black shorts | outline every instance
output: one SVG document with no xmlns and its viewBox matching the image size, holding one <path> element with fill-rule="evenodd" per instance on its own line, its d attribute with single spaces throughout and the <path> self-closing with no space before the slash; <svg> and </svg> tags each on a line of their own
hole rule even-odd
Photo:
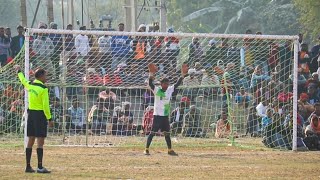
<svg viewBox="0 0 320 180">
<path fill-rule="evenodd" d="M 28 114 L 27 129 L 27 136 L 40 137 L 47 137 L 47 127 L 48 123 L 45 115 L 43 111 L 41 110 L 28 110 Z"/>
<path fill-rule="evenodd" d="M 170 130 L 169 117 L 167 116 L 158 116 L 154 115 L 154 118 L 152 128 L 152 132 L 156 133 L 157 132 L 160 130 L 162 131 L 160 132 L 170 132 Z"/>
</svg>

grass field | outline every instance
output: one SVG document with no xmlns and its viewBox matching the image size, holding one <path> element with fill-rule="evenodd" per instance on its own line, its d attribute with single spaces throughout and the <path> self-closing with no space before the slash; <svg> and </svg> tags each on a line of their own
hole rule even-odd
<svg viewBox="0 0 320 180">
<path fill-rule="evenodd" d="M 45 147 L 44 165 L 52 171 L 51 175 L 35 174 L 24 174 L 25 162 L 25 158 L 21 141 L 11 141 L 1 140 L 0 149 L 1 154 L 0 159 L 0 179 L 320 179 L 319 169 L 320 152 L 301 152 L 283 151 L 267 149 L 258 144 L 260 140 L 253 140 L 250 144 L 256 144 L 256 146 L 239 146 L 231 147 L 226 144 L 227 141 L 222 141 L 189 139 L 173 140 L 174 149 L 179 153 L 179 157 L 172 157 L 167 155 L 163 138 L 156 138 L 151 148 L 151 156 L 146 156 L 142 155 L 143 149 L 142 139 L 131 144 L 117 147 L 72 147 L 50 146 Z M 36 154 L 34 148 L 32 159 L 33 168 L 36 168 Z"/>
</svg>

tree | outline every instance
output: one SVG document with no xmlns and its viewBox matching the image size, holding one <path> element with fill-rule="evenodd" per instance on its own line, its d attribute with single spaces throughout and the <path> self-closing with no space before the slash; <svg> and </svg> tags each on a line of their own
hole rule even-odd
<svg viewBox="0 0 320 180">
<path fill-rule="evenodd" d="M 318 0 L 307 0 L 309 1 L 303 0 L 294 0 L 295 7 L 299 10 L 300 19 L 299 19 L 301 24 L 303 25 L 303 28 L 305 32 L 305 34 L 310 35 L 312 40 L 316 40 L 318 37 L 320 33 L 320 20 L 319 22 L 320 16 L 320 1 Z"/>
<path fill-rule="evenodd" d="M 246 29 L 250 29 L 254 31 L 261 31 L 266 34 L 297 34 L 299 26 L 298 23 L 295 19 L 297 18 L 296 11 L 291 1 L 292 0 L 212 0 L 201 1 L 200 6 L 198 1 L 191 0 L 188 4 L 181 2 L 184 0 L 171 0 L 169 11 L 169 22 L 174 25 L 178 25 L 184 32 L 204 32 L 227 33 L 244 33 Z"/>
</svg>

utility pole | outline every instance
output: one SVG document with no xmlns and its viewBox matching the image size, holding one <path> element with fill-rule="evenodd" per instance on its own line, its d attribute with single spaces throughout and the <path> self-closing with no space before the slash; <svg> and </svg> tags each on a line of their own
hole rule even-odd
<svg viewBox="0 0 320 180">
<path fill-rule="evenodd" d="M 133 32 L 137 30 L 137 0 L 131 0 L 131 31 Z"/>
<path fill-rule="evenodd" d="M 125 4 L 124 9 L 125 7 L 125 29 L 126 31 L 130 31 L 132 30 L 131 17 L 131 9 L 132 11 L 131 4 L 131 0 L 124 0 Z"/>
<path fill-rule="evenodd" d="M 167 11 L 166 4 L 166 0 L 160 0 L 160 7 L 161 5 L 160 12 L 160 32 L 166 32 L 166 28 L 168 27 L 166 27 L 167 17 Z"/>
<path fill-rule="evenodd" d="M 27 27 L 27 17 L 26 4 L 26 0 L 21 0 L 20 3 L 20 8 L 21 20 L 21 24 L 23 27 Z"/>
<path fill-rule="evenodd" d="M 49 23 L 54 22 L 53 6 L 53 0 L 47 0 L 47 12 L 48 24 L 51 24 Z"/>
<path fill-rule="evenodd" d="M 74 0 L 67 0 L 67 22 L 68 24 L 72 24 L 74 28 Z"/>
</svg>

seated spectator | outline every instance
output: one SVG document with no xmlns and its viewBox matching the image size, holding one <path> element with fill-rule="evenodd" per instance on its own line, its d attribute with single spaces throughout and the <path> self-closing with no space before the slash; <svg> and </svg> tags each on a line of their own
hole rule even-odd
<svg viewBox="0 0 320 180">
<path fill-rule="evenodd" d="M 98 96 L 100 97 L 98 98 L 104 99 L 104 105 L 106 109 L 111 110 L 114 108 L 114 105 L 117 99 L 117 97 L 115 93 L 110 90 L 111 89 L 106 88 L 106 90 L 100 92 Z"/>
<path fill-rule="evenodd" d="M 266 115 L 266 111 L 267 107 L 266 102 L 264 98 L 261 98 L 261 99 L 260 103 L 256 106 L 256 109 L 257 115 L 261 118 L 268 116 Z"/>
<path fill-rule="evenodd" d="M 246 136 L 248 132 L 249 134 L 250 132 L 251 137 L 254 137 L 259 136 L 260 132 L 258 131 L 260 131 L 261 117 L 260 119 L 257 115 L 255 106 L 253 106 L 249 108 L 249 112 L 247 118 L 247 127 Z"/>
<path fill-rule="evenodd" d="M 61 105 L 60 104 L 60 99 L 56 97 L 53 97 L 50 106 L 51 113 L 53 122 L 54 122 L 54 132 L 58 132 L 58 133 L 62 131 L 62 126 L 63 122 L 62 119 L 63 113 L 63 109 Z"/>
<path fill-rule="evenodd" d="M 101 75 L 93 68 L 88 68 L 87 72 L 88 72 L 86 76 L 84 78 L 84 82 L 89 86 L 99 86 L 103 85 L 103 79 Z M 99 88 L 97 87 L 89 87 L 88 90 L 88 94 L 91 96 L 95 97 L 99 92 Z"/>
<path fill-rule="evenodd" d="M 314 112 L 314 106 L 309 103 L 308 104 L 309 97 L 306 93 L 302 93 L 301 92 L 300 97 L 298 101 L 298 105 L 299 111 L 302 116 L 304 119 L 308 119 L 309 115 L 313 112 Z"/>
<path fill-rule="evenodd" d="M 86 129 L 86 124 L 84 111 L 85 110 L 80 107 L 79 106 L 79 101 L 78 99 L 74 99 L 72 102 L 72 106 L 69 108 L 66 116 L 67 118 L 67 130 L 72 130 L 76 132 L 77 133 L 84 133 Z"/>
<path fill-rule="evenodd" d="M 195 105 L 191 105 L 190 108 L 189 112 L 188 112 L 184 115 L 183 122 L 182 131 L 182 135 L 188 137 L 203 137 L 204 135 L 201 126 L 201 114 L 199 110 L 197 109 Z"/>
<path fill-rule="evenodd" d="M 215 133 L 215 137 L 218 138 L 227 138 L 231 136 L 231 131 L 232 133 L 231 128 L 232 128 L 230 122 L 229 122 L 227 113 L 224 111 L 222 111 L 220 118 L 217 122 Z M 237 133 L 235 132 L 234 132 L 233 136 L 237 137 Z"/>
<path fill-rule="evenodd" d="M 179 107 L 175 108 L 171 113 L 170 118 L 170 128 L 174 136 L 175 135 L 180 134 L 182 130 L 183 122 L 184 115 L 187 113 L 188 109 L 187 109 L 190 105 L 190 99 L 187 97 L 182 97 L 180 101 Z"/>
<path fill-rule="evenodd" d="M 279 106 L 285 105 L 283 104 L 289 103 L 292 97 L 293 97 L 293 93 L 291 92 L 290 91 L 289 87 L 287 86 L 282 85 L 283 88 L 279 89 L 279 91 L 277 99 L 281 105 Z"/>
<path fill-rule="evenodd" d="M 272 123 L 273 110 L 270 108 L 269 107 L 266 111 L 266 116 L 262 117 L 261 126 L 262 130 L 264 131 L 267 126 Z"/>
<path fill-rule="evenodd" d="M 122 105 L 122 109 L 120 118 L 118 119 L 117 126 L 118 124 L 117 131 L 117 135 L 124 136 L 129 136 L 133 135 L 133 131 L 132 130 L 134 129 L 133 120 L 133 114 L 130 110 L 131 104 L 130 102 L 123 102 Z"/>
<path fill-rule="evenodd" d="M 111 117 L 112 129 L 112 135 L 117 135 L 117 130 L 118 126 L 117 124 L 119 119 L 122 115 L 121 110 L 123 109 L 119 106 L 116 106 L 113 110 L 112 119 Z"/>
<path fill-rule="evenodd" d="M 213 87 L 204 88 L 204 93 L 207 95 L 217 95 L 219 89 L 220 83 L 219 77 L 216 75 L 214 73 L 211 69 L 209 69 L 205 71 L 204 70 L 203 75 L 201 81 L 201 86 L 215 86 Z"/>
<path fill-rule="evenodd" d="M 195 97 L 199 96 L 199 88 L 195 87 L 197 86 L 201 85 L 200 84 L 199 80 L 195 77 L 195 69 L 189 69 L 188 72 L 188 76 L 183 79 L 183 85 L 185 88 L 183 90 L 183 95 L 188 97 L 193 101 Z"/>
<path fill-rule="evenodd" d="M 313 138 L 313 143 L 306 143 L 309 144 L 310 149 L 314 150 L 315 149 L 320 150 L 320 120 L 318 116 L 316 115 L 312 115 L 310 119 L 310 125 L 307 126 L 305 130 L 305 134 L 309 141 Z"/>
<path fill-rule="evenodd" d="M 97 101 L 95 105 L 93 105 L 88 115 L 88 122 L 92 123 L 92 124 L 91 128 L 93 133 L 100 135 L 104 135 L 107 133 L 106 130 L 107 122 L 109 121 L 110 117 L 110 111 L 106 108 L 105 107 L 104 102 L 105 104 L 105 99 L 101 98 L 97 98 Z"/>
<path fill-rule="evenodd" d="M 148 106 L 145 111 L 143 117 L 142 122 L 143 134 L 148 135 L 149 135 L 152 129 L 153 121 L 154 117 L 153 115 L 154 107 L 152 106 Z"/>
<path fill-rule="evenodd" d="M 320 88 L 320 84 L 319 77 L 317 73 L 312 73 L 312 74 L 311 78 L 308 79 L 306 83 L 306 87 L 311 83 L 312 83 L 316 84 L 318 88 Z"/>
<path fill-rule="evenodd" d="M 320 98 L 318 94 L 318 88 L 316 84 L 312 83 L 310 83 L 307 88 L 307 93 L 309 97 L 309 101 L 308 102 L 313 105 L 314 104 L 320 101 Z"/>
<path fill-rule="evenodd" d="M 298 79 L 297 77 L 298 85 L 298 92 L 299 94 L 303 92 L 305 92 L 305 91 L 306 87 L 305 89 L 306 83 L 307 81 L 305 77 L 302 73 L 302 68 L 298 68 Z M 293 79 L 293 75 L 292 73 L 289 77 L 292 85 L 293 85 L 294 77 Z"/>
<path fill-rule="evenodd" d="M 320 103 L 315 103 L 314 106 L 314 112 L 312 112 L 308 118 L 309 119 L 305 122 L 306 124 L 304 125 L 309 125 L 311 121 L 311 119 L 313 116 L 317 116 L 320 117 Z"/>
<path fill-rule="evenodd" d="M 235 98 L 236 103 L 246 108 L 247 108 L 250 102 L 250 95 L 246 92 L 244 87 L 241 87 L 240 90 L 240 92 L 237 92 Z"/>
</svg>

